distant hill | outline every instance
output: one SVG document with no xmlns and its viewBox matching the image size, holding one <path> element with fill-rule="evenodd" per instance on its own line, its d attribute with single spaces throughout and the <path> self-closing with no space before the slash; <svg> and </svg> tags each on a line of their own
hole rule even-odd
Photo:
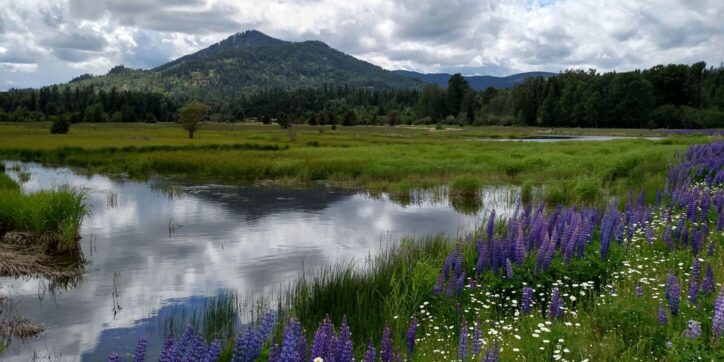
<svg viewBox="0 0 724 362">
<path fill-rule="evenodd" d="M 558 74 L 549 72 L 525 72 L 504 77 L 488 76 L 464 76 L 474 90 L 483 90 L 489 87 L 500 89 L 505 89 L 513 87 L 524 82 L 526 78 L 535 77 L 541 77 L 546 78 Z M 402 70 L 396 70 L 395 73 L 408 78 L 419 80 L 425 83 L 431 83 L 446 87 L 451 76 L 451 74 L 442 73 L 428 74 Z"/>
<path fill-rule="evenodd" d="M 290 42 L 276 39 L 254 30 L 238 33 L 209 47 L 150 70 L 136 70 L 120 66 L 115 67 L 104 76 L 83 76 L 75 79 L 70 83 L 80 85 L 94 85 L 102 89 L 118 88 L 130 90 L 159 92 L 173 96 L 208 97 L 231 97 L 271 89 L 291 89 L 303 87 L 318 87 L 329 85 L 386 89 L 417 88 L 423 86 L 421 81 L 400 75 L 338 51 L 319 41 Z"/>
</svg>

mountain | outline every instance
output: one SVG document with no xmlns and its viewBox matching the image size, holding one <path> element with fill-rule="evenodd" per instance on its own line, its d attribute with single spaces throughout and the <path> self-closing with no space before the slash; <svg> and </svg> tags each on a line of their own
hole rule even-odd
<svg viewBox="0 0 724 362">
<path fill-rule="evenodd" d="M 422 84 L 419 80 L 408 78 L 338 51 L 319 41 L 292 42 L 276 39 L 254 30 L 235 34 L 224 40 L 209 47 L 149 70 L 136 70 L 120 66 L 115 67 L 103 76 L 80 76 L 70 83 L 80 85 L 93 85 L 102 89 L 118 88 L 130 90 L 159 92 L 175 96 L 206 97 L 231 97 L 271 89 L 291 89 L 305 87 L 320 87 L 324 85 L 363 87 L 383 89 L 419 88 Z"/>
<path fill-rule="evenodd" d="M 474 90 L 483 90 L 489 87 L 501 89 L 507 89 L 522 83 L 528 78 L 533 77 L 541 77 L 546 78 L 558 74 L 549 72 L 525 72 L 504 77 L 488 76 L 464 76 Z M 402 70 L 396 70 L 395 73 L 408 78 L 419 80 L 425 83 L 430 83 L 442 86 L 447 87 L 448 81 L 452 75 L 443 73 L 428 74 Z"/>
</svg>

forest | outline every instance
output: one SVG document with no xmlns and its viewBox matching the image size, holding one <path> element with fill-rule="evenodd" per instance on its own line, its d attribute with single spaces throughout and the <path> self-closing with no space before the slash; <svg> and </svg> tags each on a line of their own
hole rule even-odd
<svg viewBox="0 0 724 362">
<path fill-rule="evenodd" d="M 724 126 L 724 67 L 708 67 L 703 61 L 689 65 L 660 65 L 641 71 L 600 73 L 594 70 L 569 70 L 548 78 L 530 78 L 516 87 L 505 90 L 490 88 L 478 92 L 473 90 L 462 75 L 456 74 L 451 77 L 446 88 L 429 84 L 420 89 L 377 90 L 372 88 L 328 86 L 290 90 L 272 89 L 234 97 L 211 96 L 200 100 L 210 105 L 209 120 L 224 122 L 247 120 L 257 120 L 268 123 L 279 119 L 280 123 L 337 124 L 348 126 L 359 124 L 422 124 L 489 125 L 520 125 L 554 127 L 617 128 L 715 128 Z M 192 99 L 182 96 L 169 96 L 158 93 L 116 90 L 105 91 L 72 83 L 33 90 L 12 90 L 0 93 L 0 122 L 51 120 L 62 116 L 71 122 L 137 122 L 176 121 L 178 107 Z"/>
</svg>

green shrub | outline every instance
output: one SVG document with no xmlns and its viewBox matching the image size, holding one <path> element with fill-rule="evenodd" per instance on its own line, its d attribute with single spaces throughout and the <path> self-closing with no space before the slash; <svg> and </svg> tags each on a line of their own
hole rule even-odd
<svg viewBox="0 0 724 362">
<path fill-rule="evenodd" d="M 52 134 L 66 134 L 70 131 L 71 122 L 65 117 L 60 116 L 52 117 L 52 124 L 50 130 Z"/>
</svg>

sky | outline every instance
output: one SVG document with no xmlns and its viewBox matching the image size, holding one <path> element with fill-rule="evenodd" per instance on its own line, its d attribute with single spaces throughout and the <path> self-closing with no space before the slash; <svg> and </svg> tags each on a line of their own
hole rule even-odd
<svg viewBox="0 0 724 362">
<path fill-rule="evenodd" d="M 0 0 L 0 89 L 34 87 L 64 82 L 84 73 L 103 74 L 116 65 L 148 69 L 215 43 L 237 32 L 255 29 L 277 38 L 293 41 L 320 40 L 339 50 L 388 69 L 404 69 L 425 72 L 460 72 L 464 74 L 506 75 L 527 71 L 558 71 L 572 68 L 625 71 L 672 63 L 691 63 L 702 60 L 717 67 L 724 59 L 724 0 L 510 0 L 506 1 L 478 0 L 128 0 Z"/>
</svg>

